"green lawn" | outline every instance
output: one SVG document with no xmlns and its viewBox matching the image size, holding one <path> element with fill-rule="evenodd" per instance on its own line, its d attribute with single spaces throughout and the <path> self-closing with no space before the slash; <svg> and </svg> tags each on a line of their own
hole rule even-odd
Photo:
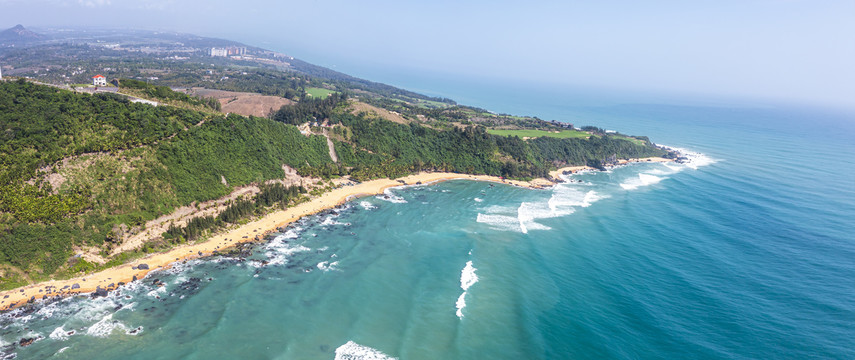
<svg viewBox="0 0 855 360">
<path fill-rule="evenodd" d="M 305 89 L 307 94 L 316 99 L 323 99 L 327 98 L 330 94 L 336 93 L 336 91 L 330 90 L 323 88 L 317 88 L 311 87 L 313 88 L 307 88 Z"/>
<path fill-rule="evenodd" d="M 540 130 L 510 130 L 488 129 L 487 132 L 494 135 L 503 136 L 514 136 L 534 138 L 539 137 L 570 138 L 586 138 L 590 136 L 590 134 L 585 132 L 574 130 L 563 130 L 558 133 Z"/>
</svg>

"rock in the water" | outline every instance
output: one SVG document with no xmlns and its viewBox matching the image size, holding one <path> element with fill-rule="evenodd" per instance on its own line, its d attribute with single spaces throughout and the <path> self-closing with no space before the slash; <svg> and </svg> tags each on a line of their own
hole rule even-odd
<svg viewBox="0 0 855 360">
<path fill-rule="evenodd" d="M 21 347 L 25 347 L 30 345 L 37 339 L 35 338 L 22 338 L 21 340 L 20 338 L 19 344 Z"/>
<path fill-rule="evenodd" d="M 145 263 L 138 265 L 137 268 L 143 270 L 148 270 L 149 268 L 150 267 L 146 264 Z"/>
</svg>

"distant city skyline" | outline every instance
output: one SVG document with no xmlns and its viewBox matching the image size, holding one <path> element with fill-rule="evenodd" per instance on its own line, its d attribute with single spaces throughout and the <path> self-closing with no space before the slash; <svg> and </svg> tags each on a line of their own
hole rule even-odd
<svg viewBox="0 0 855 360">
<path fill-rule="evenodd" d="M 169 30 L 223 38 L 278 51 L 343 72 L 383 82 L 383 73 L 414 72 L 576 86 L 761 98 L 855 108 L 855 24 L 855 0 L 838 1 L 762 0 L 689 2 L 658 0 L 644 3 L 611 1 L 592 4 L 577 2 L 489 2 L 485 1 L 412 3 L 385 1 L 350 2 L 337 0 L 284 3 L 270 1 L 76 0 L 1 0 L 0 27 L 8 28 L 20 23 L 27 27 L 95 26 Z"/>
</svg>

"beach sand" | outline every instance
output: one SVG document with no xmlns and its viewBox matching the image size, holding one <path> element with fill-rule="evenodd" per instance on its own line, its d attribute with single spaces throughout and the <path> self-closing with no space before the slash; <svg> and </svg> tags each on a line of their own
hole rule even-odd
<svg viewBox="0 0 855 360">
<path fill-rule="evenodd" d="M 426 184 L 455 179 L 486 181 L 524 187 L 539 188 L 554 184 L 546 179 L 537 179 L 531 182 L 508 180 L 493 176 L 459 174 L 455 173 L 421 173 L 393 180 L 385 179 L 369 181 L 349 186 L 342 186 L 305 202 L 286 209 L 273 212 L 239 227 L 222 231 L 201 243 L 181 245 L 163 253 L 153 254 L 126 264 L 68 280 L 54 280 L 26 286 L 21 288 L 0 292 L 0 311 L 6 310 L 20 306 L 31 300 L 39 300 L 85 293 L 95 292 L 100 288 L 108 291 L 116 289 L 120 283 L 126 283 L 145 277 L 148 272 L 159 269 L 168 268 L 171 264 L 188 259 L 211 255 L 215 252 L 221 252 L 240 243 L 261 240 L 269 233 L 305 216 L 338 206 L 357 197 L 381 194 L 388 188 L 405 185 Z M 147 269 L 139 269 L 140 264 L 145 264 Z"/>
<path fill-rule="evenodd" d="M 52 280 L 11 290 L 0 292 L 0 312 L 26 304 L 29 300 L 33 301 L 65 296 L 95 292 L 99 289 L 109 291 L 118 288 L 120 283 L 127 283 L 144 277 L 151 271 L 170 267 L 171 264 L 189 259 L 212 255 L 216 252 L 221 252 L 240 243 L 262 240 L 267 234 L 301 218 L 327 209 L 334 208 L 358 197 L 382 194 L 385 189 L 398 186 L 435 183 L 442 181 L 458 179 L 485 181 L 530 188 L 544 188 L 554 185 L 554 182 L 546 179 L 535 179 L 530 182 L 504 179 L 496 176 L 439 173 L 420 173 L 396 179 L 382 179 L 369 181 L 353 185 L 345 185 L 287 209 L 273 212 L 239 227 L 222 231 L 203 242 L 199 243 L 182 245 L 165 252 L 150 255 L 132 262 L 83 276 L 66 280 Z M 592 168 L 585 166 L 573 166 L 559 169 L 550 173 L 551 179 L 559 179 L 559 175 L 568 172 L 575 172 Z M 619 161 L 619 165 L 640 162 L 668 162 L 673 160 L 662 158 L 645 158 Z M 138 267 L 142 264 L 146 265 L 143 270 Z"/>
</svg>

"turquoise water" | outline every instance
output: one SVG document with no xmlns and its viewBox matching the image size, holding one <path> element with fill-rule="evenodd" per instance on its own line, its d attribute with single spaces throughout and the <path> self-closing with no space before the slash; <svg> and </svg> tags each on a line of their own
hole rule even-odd
<svg viewBox="0 0 855 360">
<path fill-rule="evenodd" d="M 397 357 L 407 359 L 620 359 L 649 358 L 748 359 L 765 358 L 855 358 L 855 119 L 850 115 L 801 108 L 640 104 L 563 105 L 550 97 L 516 99 L 520 104 L 499 103 L 486 88 L 478 105 L 497 111 L 528 113 L 650 136 L 653 141 L 703 153 L 692 165 L 642 164 L 575 175 L 554 189 L 538 191 L 466 181 L 394 189 L 386 196 L 362 198 L 334 212 L 308 217 L 243 255 L 195 260 L 127 286 L 103 299 L 76 298 L 0 316 L 0 351 L 25 359 L 206 359 L 211 358 L 332 359 Z M 30 337 L 43 337 L 26 348 L 8 345 Z"/>
</svg>

